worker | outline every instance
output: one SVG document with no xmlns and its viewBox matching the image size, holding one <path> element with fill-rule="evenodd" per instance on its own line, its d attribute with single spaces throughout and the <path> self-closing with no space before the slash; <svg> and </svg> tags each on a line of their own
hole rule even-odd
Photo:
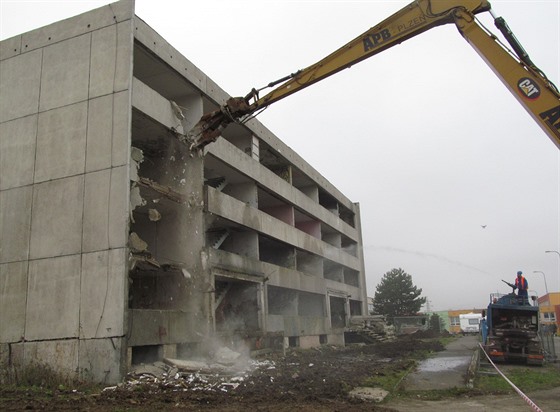
<svg viewBox="0 0 560 412">
<path fill-rule="evenodd" d="M 523 277 L 522 272 L 523 271 L 518 271 L 517 274 L 514 285 L 518 290 L 518 296 L 522 296 L 525 298 L 523 299 L 528 299 L 528 284 L 527 280 Z"/>
</svg>

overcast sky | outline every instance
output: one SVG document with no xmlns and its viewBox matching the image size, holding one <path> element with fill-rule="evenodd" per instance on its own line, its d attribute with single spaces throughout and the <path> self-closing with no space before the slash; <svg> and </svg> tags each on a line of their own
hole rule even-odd
<svg viewBox="0 0 560 412">
<path fill-rule="evenodd" d="M 361 208 L 363 238 L 368 294 L 372 297 L 382 276 L 393 268 L 403 268 L 429 300 L 431 310 L 484 308 L 491 292 L 510 292 L 501 279 L 513 282 L 516 270 L 522 270 L 536 294 L 545 295 L 545 278 L 550 292 L 560 291 L 560 256 L 544 250 L 560 251 L 560 152 L 453 26 L 438 27 L 270 106 L 258 119 Z M 232 96 L 239 96 L 316 62 L 409 3 L 395 0 L 318 1 L 226 0 L 171 1 L 136 0 L 136 14 Z M 555 83 L 560 85 L 560 0 L 491 1 L 495 13 L 505 19 L 536 65 Z M 109 3 L 105 1 L 0 0 L 1 40 Z M 497 32 L 487 12 L 478 18 L 493 32 Z"/>
</svg>

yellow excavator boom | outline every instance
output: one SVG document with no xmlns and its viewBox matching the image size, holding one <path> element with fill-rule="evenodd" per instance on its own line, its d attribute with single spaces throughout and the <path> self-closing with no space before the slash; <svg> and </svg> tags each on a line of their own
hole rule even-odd
<svg viewBox="0 0 560 412">
<path fill-rule="evenodd" d="M 555 86 L 531 61 L 502 18 L 495 18 L 496 25 L 504 35 L 514 50 L 516 55 L 511 53 L 498 42 L 497 38 L 480 26 L 475 18 L 475 14 L 491 11 L 490 3 L 484 0 L 417 0 L 410 4 L 313 65 L 271 83 L 267 87 L 276 87 L 263 97 L 259 97 L 259 90 L 254 89 L 244 97 L 233 97 L 217 110 L 204 115 L 186 137 L 193 149 L 199 149 L 216 140 L 227 125 L 233 122 L 238 122 L 280 100 L 336 73 L 437 26 L 454 23 L 462 35 L 475 49 L 488 64 L 556 145 L 560 149 L 560 96 Z"/>
</svg>

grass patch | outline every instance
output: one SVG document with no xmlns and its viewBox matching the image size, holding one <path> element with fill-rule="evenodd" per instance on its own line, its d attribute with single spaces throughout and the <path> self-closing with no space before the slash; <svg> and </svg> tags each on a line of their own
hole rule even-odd
<svg viewBox="0 0 560 412">
<path fill-rule="evenodd" d="M 501 370 L 508 378 L 512 382 L 523 392 L 528 392 L 540 389 L 548 389 L 560 386 L 560 375 L 558 367 L 552 364 L 547 364 L 541 367 L 523 367 L 509 368 L 505 371 Z M 487 393 L 509 393 L 514 391 L 513 389 L 502 376 L 498 375 L 479 375 L 475 381 L 475 388 Z"/>
<path fill-rule="evenodd" d="M 416 362 L 413 360 L 402 360 L 398 366 L 392 365 L 379 372 L 374 376 L 369 377 L 364 381 L 363 386 L 370 387 L 378 387 L 390 392 L 394 392 L 404 377 L 416 366 Z"/>
</svg>

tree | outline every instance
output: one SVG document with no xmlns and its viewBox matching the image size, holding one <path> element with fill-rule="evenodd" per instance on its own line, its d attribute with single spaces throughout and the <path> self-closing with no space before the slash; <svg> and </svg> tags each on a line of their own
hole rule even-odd
<svg viewBox="0 0 560 412">
<path fill-rule="evenodd" d="M 394 316 L 409 316 L 417 314 L 421 307 L 426 301 L 426 297 L 419 297 L 423 290 L 418 288 L 413 284 L 411 275 L 400 269 L 393 269 L 385 274 L 376 288 L 373 305 L 373 309 L 375 313 L 385 315 L 391 323 Z"/>
<path fill-rule="evenodd" d="M 429 329 L 437 332 L 441 332 L 442 328 L 441 326 L 442 322 L 442 321 L 439 315 L 435 313 L 433 313 L 430 318 Z"/>
</svg>

